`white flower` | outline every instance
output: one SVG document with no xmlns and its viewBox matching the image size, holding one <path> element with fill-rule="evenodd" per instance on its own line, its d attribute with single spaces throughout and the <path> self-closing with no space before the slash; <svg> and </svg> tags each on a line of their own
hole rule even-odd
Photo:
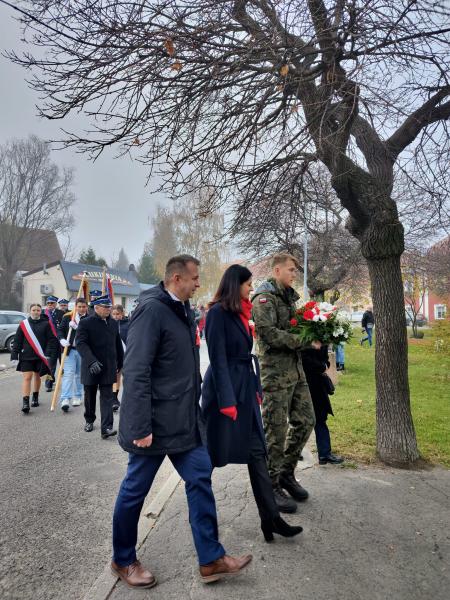
<svg viewBox="0 0 450 600">
<path fill-rule="evenodd" d="M 319 304 L 319 308 L 321 311 L 328 312 L 334 309 L 334 306 L 331 304 L 327 302 L 322 302 Z"/>
<path fill-rule="evenodd" d="M 349 336 L 349 335 L 346 331 L 344 334 L 344 338 L 346 338 L 346 340 Z"/>
<path fill-rule="evenodd" d="M 318 322 L 320 319 L 320 315 L 316 315 L 318 314 L 314 315 L 312 320 L 315 322 Z"/>
<path fill-rule="evenodd" d="M 320 321 L 327 321 L 328 317 L 324 314 L 320 314 L 319 316 L 318 314 Z"/>
</svg>

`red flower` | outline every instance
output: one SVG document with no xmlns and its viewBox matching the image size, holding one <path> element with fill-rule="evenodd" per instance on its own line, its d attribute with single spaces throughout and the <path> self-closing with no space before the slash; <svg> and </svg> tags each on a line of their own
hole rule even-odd
<svg viewBox="0 0 450 600">
<path fill-rule="evenodd" d="M 306 309 L 311 309 L 315 307 L 316 306 L 316 302 L 314 301 L 310 301 L 306 303 L 305 306 Z"/>
<path fill-rule="evenodd" d="M 303 314 L 303 318 L 306 320 L 312 320 L 314 316 L 314 312 L 311 310 L 306 310 Z"/>
<path fill-rule="evenodd" d="M 293 326 L 297 326 L 298 324 L 298 320 L 294 318 L 293 317 L 290 321 L 290 325 Z"/>
</svg>

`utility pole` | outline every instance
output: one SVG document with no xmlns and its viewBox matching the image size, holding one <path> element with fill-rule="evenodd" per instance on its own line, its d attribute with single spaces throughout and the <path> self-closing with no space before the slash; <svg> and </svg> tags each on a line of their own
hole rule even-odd
<svg viewBox="0 0 450 600">
<path fill-rule="evenodd" d="M 305 227 L 304 242 L 304 269 L 303 267 L 304 275 L 304 288 L 303 292 L 304 298 L 304 302 L 308 301 L 309 297 L 308 290 L 308 276 L 307 272 L 308 248 L 308 244 L 307 231 Z"/>
</svg>

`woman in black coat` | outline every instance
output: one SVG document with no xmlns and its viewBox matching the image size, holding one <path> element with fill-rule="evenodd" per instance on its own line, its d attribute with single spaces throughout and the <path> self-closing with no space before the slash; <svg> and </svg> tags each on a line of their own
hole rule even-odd
<svg viewBox="0 0 450 600">
<path fill-rule="evenodd" d="M 252 307 L 249 297 L 252 290 L 252 273 L 242 265 L 231 265 L 223 276 L 206 318 L 206 337 L 210 362 L 202 387 L 202 409 L 206 422 L 208 450 L 214 467 L 221 467 L 231 463 L 248 465 L 251 484 L 261 520 L 261 527 L 266 541 L 272 541 L 274 532 L 289 538 L 303 531 L 301 527 L 291 527 L 281 518 L 274 499 L 273 490 L 267 467 L 267 454 L 260 409 L 262 394 L 257 359 L 252 354 L 253 338 L 249 323 Z"/>
<path fill-rule="evenodd" d="M 49 367 L 56 358 L 59 348 L 58 341 L 52 331 L 47 317 L 42 316 L 42 309 L 40 304 L 32 304 L 30 308 L 30 315 L 26 321 L 20 324 L 15 335 L 11 357 L 11 361 L 17 364 L 17 371 L 22 372 L 23 376 L 22 392 L 23 396 L 22 410 L 26 415 L 30 410 L 30 400 L 31 386 L 33 381 L 33 389 L 31 407 L 39 407 L 39 393 L 42 377 L 46 375 L 51 376 L 51 371 Z M 42 351 L 42 357 L 37 353 Z"/>
<path fill-rule="evenodd" d="M 328 358 L 328 346 L 324 345 L 318 350 L 312 348 L 302 351 L 302 363 L 310 391 L 316 418 L 315 432 L 316 442 L 319 458 L 319 464 L 339 464 L 343 462 L 343 458 L 332 453 L 331 446 L 330 433 L 326 422 L 329 414 L 333 415 L 331 403 L 329 398 L 330 388 L 330 381 L 326 372 L 330 365 Z"/>
</svg>

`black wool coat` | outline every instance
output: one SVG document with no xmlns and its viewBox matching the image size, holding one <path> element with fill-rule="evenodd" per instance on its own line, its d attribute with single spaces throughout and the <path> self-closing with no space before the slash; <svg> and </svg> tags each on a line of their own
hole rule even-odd
<svg viewBox="0 0 450 600">
<path fill-rule="evenodd" d="M 48 318 L 42 316 L 38 321 L 34 320 L 28 317 L 28 321 L 46 356 L 50 357 L 51 360 L 56 360 L 58 352 L 58 341 L 55 337 L 50 327 Z M 15 334 L 11 356 L 11 360 L 17 360 L 21 361 L 28 360 L 39 360 L 39 358 L 35 353 L 24 334 L 20 325 Z M 49 373 L 47 368 L 43 362 L 40 374 L 42 376 Z M 17 370 L 20 370 L 20 365 L 18 365 Z"/>
<path fill-rule="evenodd" d="M 133 313 L 128 330 L 123 377 L 123 392 L 121 402 L 118 442 L 125 451 L 137 454 L 150 455 L 174 454 L 192 449 L 207 442 L 199 404 L 201 382 L 199 348 L 196 344 L 196 327 L 189 302 L 183 303 L 172 299 L 162 284 L 140 294 L 139 304 Z M 153 444 L 147 448 L 138 448 L 132 441 L 144 438 L 153 433 Z"/>
<path fill-rule="evenodd" d="M 122 343 L 117 324 L 110 316 L 105 320 L 95 314 L 80 320 L 76 334 L 76 347 L 81 357 L 81 383 L 85 385 L 105 384 L 111 384 L 115 383 L 117 376 L 117 371 L 122 368 L 124 355 Z M 102 362 L 102 371 L 98 375 L 94 375 L 89 372 L 89 366 L 96 361 Z"/>
<path fill-rule="evenodd" d="M 327 389 L 327 386 L 324 374 L 327 368 L 330 364 L 328 358 L 328 346 L 324 345 L 318 350 L 311 348 L 301 351 L 303 366 L 311 396 L 317 421 L 325 421 L 328 414 L 333 414 L 332 408 Z"/>
<path fill-rule="evenodd" d="M 240 316 L 222 308 L 221 304 L 215 304 L 209 311 L 206 318 L 206 337 L 210 361 L 202 387 L 202 409 L 206 421 L 208 450 L 214 467 L 221 467 L 229 463 L 248 464 L 252 430 L 255 425 L 265 447 L 265 440 L 260 409 L 256 396 L 257 391 L 262 396 L 257 359 L 252 355 L 253 337 L 248 334 Z M 236 421 L 220 413 L 220 409 L 236 405 L 238 416 Z"/>
</svg>

